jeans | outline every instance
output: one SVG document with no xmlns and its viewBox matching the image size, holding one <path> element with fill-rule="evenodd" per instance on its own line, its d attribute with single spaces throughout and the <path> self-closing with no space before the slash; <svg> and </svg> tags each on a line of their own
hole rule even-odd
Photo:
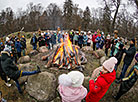
<svg viewBox="0 0 138 102">
<path fill-rule="evenodd" d="M 124 63 L 120 77 L 120 79 L 124 78 L 125 76 L 125 74 L 129 66 L 130 65 L 128 65 Z"/>
<path fill-rule="evenodd" d="M 37 44 L 33 45 L 33 50 L 36 50 L 37 46 Z"/>
<path fill-rule="evenodd" d="M 28 72 L 24 71 L 24 73 L 23 71 L 21 77 L 26 76 L 32 75 L 38 73 L 38 71 L 34 71 Z M 21 90 L 20 85 L 18 80 L 15 80 L 16 84 L 17 87 L 19 92 L 21 92 Z"/>
</svg>

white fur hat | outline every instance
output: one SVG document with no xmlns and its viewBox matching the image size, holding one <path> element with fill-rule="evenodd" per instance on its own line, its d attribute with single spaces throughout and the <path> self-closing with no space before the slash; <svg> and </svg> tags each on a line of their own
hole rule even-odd
<svg viewBox="0 0 138 102">
<path fill-rule="evenodd" d="M 84 78 L 84 77 L 83 73 L 82 73 L 78 71 L 72 71 L 67 74 L 63 74 L 59 76 L 58 81 L 59 79 L 59 84 L 62 85 L 66 86 L 79 87 L 83 84 Z"/>
</svg>

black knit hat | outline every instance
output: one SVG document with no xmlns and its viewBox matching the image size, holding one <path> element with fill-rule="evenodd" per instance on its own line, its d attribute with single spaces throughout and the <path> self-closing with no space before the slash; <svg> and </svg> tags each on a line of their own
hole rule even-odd
<svg viewBox="0 0 138 102">
<path fill-rule="evenodd" d="M 135 45 L 135 39 L 131 39 L 131 40 Z"/>
</svg>

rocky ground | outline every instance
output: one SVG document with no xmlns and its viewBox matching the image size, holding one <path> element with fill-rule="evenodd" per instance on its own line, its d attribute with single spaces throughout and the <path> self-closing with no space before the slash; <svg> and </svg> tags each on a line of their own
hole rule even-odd
<svg viewBox="0 0 138 102">
<path fill-rule="evenodd" d="M 17 89 L 14 82 L 12 81 L 11 80 L 12 85 L 13 86 L 9 88 L 5 86 L 3 81 L 0 78 L 0 89 L 3 93 L 4 98 L 9 102 L 37 102 L 41 101 L 46 102 L 61 102 L 61 100 L 57 90 L 58 84 L 57 79 L 60 74 L 70 72 L 67 70 L 59 69 L 55 67 L 47 68 L 45 68 L 45 66 L 46 62 L 41 60 L 41 57 L 51 52 L 52 51 L 49 51 L 45 48 L 43 48 L 44 51 L 41 50 L 43 49 L 39 49 L 39 51 L 31 51 L 28 56 L 23 57 L 18 61 L 19 65 L 18 65 L 22 70 L 27 71 L 35 70 L 36 69 L 36 65 L 38 65 L 42 68 L 41 69 L 42 72 L 36 75 L 33 75 L 28 77 L 24 77 L 19 80 L 21 84 L 21 88 L 24 90 L 22 95 L 18 93 Z M 99 59 L 95 56 L 93 50 L 92 52 L 92 48 L 85 47 L 81 49 L 83 50 L 85 54 L 85 56 L 87 59 L 87 64 L 85 64 L 85 68 L 83 72 L 85 76 L 84 86 L 88 89 L 88 82 L 94 69 L 100 66 L 105 59 L 108 59 L 104 56 L 104 52 L 103 50 L 97 51 L 98 55 L 99 55 Z M 134 87 L 117 102 L 138 102 L 137 98 L 138 96 L 138 87 L 137 82 Z M 117 93 L 119 85 L 114 83 L 113 83 L 106 94 L 105 95 L 101 100 L 101 102 L 115 102 L 115 101 L 112 97 L 112 95 L 114 95 Z M 117 73 L 119 75 L 121 70 L 122 62 Z M 23 83 L 26 82 L 27 82 L 27 84 Z"/>
</svg>

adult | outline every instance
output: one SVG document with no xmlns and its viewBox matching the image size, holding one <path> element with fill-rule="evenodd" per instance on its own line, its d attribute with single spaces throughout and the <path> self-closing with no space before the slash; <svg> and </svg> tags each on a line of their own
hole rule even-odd
<svg viewBox="0 0 138 102">
<path fill-rule="evenodd" d="M 81 49 L 82 48 L 83 40 L 83 32 L 81 32 L 78 38 L 78 45 Z"/>
<path fill-rule="evenodd" d="M 1 63 L 2 69 L 6 75 L 7 76 L 12 79 L 16 82 L 16 85 L 18 89 L 19 93 L 22 93 L 22 91 L 19 84 L 18 79 L 21 77 L 35 74 L 40 72 L 40 68 L 39 68 L 35 71 L 29 72 L 25 72 L 21 70 L 19 70 L 17 66 L 14 64 L 12 58 L 11 60 L 10 51 L 7 47 L 7 49 L 3 49 L 5 50 L 0 53 L 2 53 L 1 58 Z"/>
<path fill-rule="evenodd" d="M 111 42 L 110 35 L 108 35 L 105 41 L 105 53 L 107 57 L 108 55 L 108 49 L 110 48 L 111 44 Z"/>
<path fill-rule="evenodd" d="M 83 46 L 87 46 L 88 36 L 87 37 L 86 32 L 84 32 L 83 39 Z"/>
<path fill-rule="evenodd" d="M 96 40 L 98 36 L 96 31 L 95 33 L 92 37 L 93 44 L 93 48 L 94 52 L 96 48 L 96 43 L 97 41 Z"/>
<path fill-rule="evenodd" d="M 15 43 L 15 47 L 17 51 L 18 58 L 22 57 L 21 56 L 21 54 L 22 48 L 21 50 L 22 46 L 21 43 L 18 37 L 17 40 Z"/>
<path fill-rule="evenodd" d="M 74 39 L 75 43 L 75 45 L 79 45 L 78 44 L 79 32 L 77 30 L 76 32 L 73 39 Z"/>
<path fill-rule="evenodd" d="M 88 39 L 87 42 L 87 46 L 90 46 L 91 44 L 92 37 L 91 32 L 92 31 L 88 31 L 88 36 L 87 34 Z"/>
<path fill-rule="evenodd" d="M 124 58 L 124 62 L 122 70 L 120 77 L 120 79 L 124 78 L 125 74 L 133 59 L 135 55 L 136 51 L 135 44 L 135 40 L 133 39 L 131 39 L 130 44 L 130 46 L 128 50 L 124 49 L 124 53 L 126 54 Z"/>
<path fill-rule="evenodd" d="M 31 42 L 29 43 L 33 46 L 33 50 L 36 50 L 37 48 L 37 38 L 35 34 L 36 33 L 33 33 L 33 37 L 31 38 Z"/>
</svg>

